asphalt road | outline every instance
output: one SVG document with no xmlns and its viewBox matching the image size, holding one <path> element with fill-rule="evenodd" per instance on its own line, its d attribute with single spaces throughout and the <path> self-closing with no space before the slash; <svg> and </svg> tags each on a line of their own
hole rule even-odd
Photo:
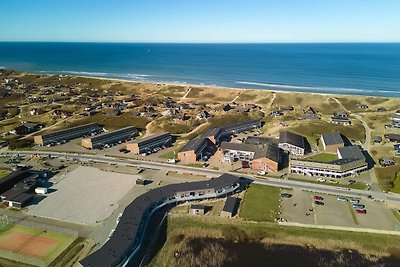
<svg viewBox="0 0 400 267">
<path fill-rule="evenodd" d="M 72 159 L 83 161 L 89 161 L 105 163 L 109 164 L 128 165 L 151 169 L 176 171 L 182 173 L 187 173 L 204 175 L 212 177 L 218 176 L 224 173 L 220 171 L 173 164 L 154 162 L 149 161 L 120 158 L 115 158 L 107 156 L 60 152 L 38 151 L 1 151 L 0 156 L 27 156 L 38 155 Z M 270 177 L 259 178 L 252 175 L 244 174 L 239 174 L 232 171 L 232 174 L 253 180 L 254 183 L 278 187 L 294 188 L 316 192 L 335 195 L 340 195 L 350 197 L 358 197 L 367 198 L 371 196 L 376 200 L 400 204 L 400 195 L 390 194 L 372 190 L 369 191 L 337 187 L 329 185 L 309 183 L 305 182 L 281 179 Z"/>
</svg>

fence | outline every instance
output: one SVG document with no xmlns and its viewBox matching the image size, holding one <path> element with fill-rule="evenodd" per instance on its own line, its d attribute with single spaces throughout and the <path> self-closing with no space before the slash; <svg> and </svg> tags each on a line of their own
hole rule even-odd
<svg viewBox="0 0 400 267">
<path fill-rule="evenodd" d="M 78 232 L 74 230 L 64 228 L 51 225 L 44 224 L 6 216 L 4 215 L 0 217 L 0 232 L 5 231 L 10 228 L 14 225 L 20 225 L 35 228 L 39 230 L 39 231 L 26 241 L 19 245 L 19 247 L 11 250 L 4 249 L 0 249 L 0 258 L 24 264 L 31 266 L 46 267 L 56 258 L 52 257 L 38 257 L 25 255 L 18 252 L 35 240 L 35 238 L 39 236 L 45 232 L 55 232 L 64 234 L 70 236 L 74 238 L 78 238 Z"/>
</svg>

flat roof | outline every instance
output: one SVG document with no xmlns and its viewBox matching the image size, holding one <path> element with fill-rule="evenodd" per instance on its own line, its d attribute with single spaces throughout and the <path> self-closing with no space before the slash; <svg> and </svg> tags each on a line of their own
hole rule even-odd
<svg viewBox="0 0 400 267">
<path fill-rule="evenodd" d="M 36 176 L 38 174 L 33 173 L 28 170 L 19 170 L 17 171 L 12 173 L 0 179 L 0 192 L 4 192 L 3 186 L 8 185 L 11 183 L 13 183 L 15 184 L 23 180 L 32 176 Z"/>
<path fill-rule="evenodd" d="M 169 197 L 173 196 L 177 193 L 182 192 L 198 191 L 203 190 L 216 189 L 232 185 L 240 182 L 240 177 L 229 174 L 223 174 L 220 177 L 204 181 L 188 182 L 177 184 L 172 184 L 150 190 L 132 201 L 125 209 L 113 234 L 107 242 L 99 249 L 79 262 L 83 267 L 101 267 L 118 266 L 126 257 L 132 253 L 133 249 L 139 245 L 140 239 L 140 234 L 139 230 L 145 230 L 141 227 L 142 217 L 147 213 L 149 209 L 159 204 Z"/>
<path fill-rule="evenodd" d="M 34 195 L 35 194 L 27 193 L 23 193 L 19 194 L 9 199 L 6 199 L 6 201 L 9 201 L 18 203 L 23 204 L 32 199 Z"/>
<path fill-rule="evenodd" d="M 25 192 L 26 190 L 22 188 L 18 188 L 14 187 L 10 189 L 2 194 L 1 193 L 1 198 L 5 199 L 7 200 L 12 198 L 20 194 Z"/>
<path fill-rule="evenodd" d="M 341 136 L 338 132 L 330 132 L 332 133 L 327 133 L 322 135 L 322 137 L 326 146 L 341 144 L 344 144 L 344 142 Z"/>
</svg>

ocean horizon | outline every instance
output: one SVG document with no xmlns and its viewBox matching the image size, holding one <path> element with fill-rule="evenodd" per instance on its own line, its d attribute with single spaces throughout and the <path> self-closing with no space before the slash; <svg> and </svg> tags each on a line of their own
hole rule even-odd
<svg viewBox="0 0 400 267">
<path fill-rule="evenodd" d="M 242 43 L 234 44 L 222 43 L 218 44 L 204 43 L 200 44 L 190 43 L 86 43 L 74 42 L 70 43 L 58 42 L 0 42 L 0 68 L 44 74 L 59 74 L 121 79 L 142 82 L 189 84 L 241 88 L 320 93 L 400 97 L 400 43 Z"/>
</svg>

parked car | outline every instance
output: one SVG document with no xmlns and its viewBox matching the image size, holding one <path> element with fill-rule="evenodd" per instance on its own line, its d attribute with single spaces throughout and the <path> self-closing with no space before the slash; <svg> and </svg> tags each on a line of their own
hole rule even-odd
<svg viewBox="0 0 400 267">
<path fill-rule="evenodd" d="M 354 203 L 358 204 L 360 201 L 357 199 L 350 199 L 350 203 Z"/>
<path fill-rule="evenodd" d="M 263 176 L 267 174 L 267 172 L 265 171 L 259 171 L 258 174 L 259 175 Z"/>
<path fill-rule="evenodd" d="M 322 183 L 326 182 L 326 179 L 320 178 L 317 179 L 318 182 L 322 182 Z"/>
<path fill-rule="evenodd" d="M 313 202 L 317 205 L 324 205 L 324 202 L 316 200 Z"/>
<path fill-rule="evenodd" d="M 349 180 L 348 182 L 348 186 L 349 185 L 353 184 L 357 181 L 353 180 Z"/>
<path fill-rule="evenodd" d="M 365 214 L 368 212 L 364 209 L 357 209 L 356 212 L 358 214 Z"/>
<path fill-rule="evenodd" d="M 323 199 L 323 197 L 319 196 L 314 196 L 314 200 L 322 201 Z"/>
<path fill-rule="evenodd" d="M 352 207 L 358 209 L 364 209 L 365 207 L 365 205 L 359 204 L 352 204 Z"/>
<path fill-rule="evenodd" d="M 339 201 L 348 202 L 348 199 L 344 197 L 337 197 L 338 202 Z"/>
<path fill-rule="evenodd" d="M 245 168 L 250 168 L 250 167 L 249 163 L 244 161 L 243 163 L 242 161 L 242 168 L 247 169 Z"/>
<path fill-rule="evenodd" d="M 335 180 L 330 179 L 332 180 L 328 181 L 333 184 L 339 184 L 339 182 Z"/>
<path fill-rule="evenodd" d="M 292 194 L 288 193 L 281 193 L 280 196 L 285 198 L 289 198 L 292 197 Z"/>
</svg>

